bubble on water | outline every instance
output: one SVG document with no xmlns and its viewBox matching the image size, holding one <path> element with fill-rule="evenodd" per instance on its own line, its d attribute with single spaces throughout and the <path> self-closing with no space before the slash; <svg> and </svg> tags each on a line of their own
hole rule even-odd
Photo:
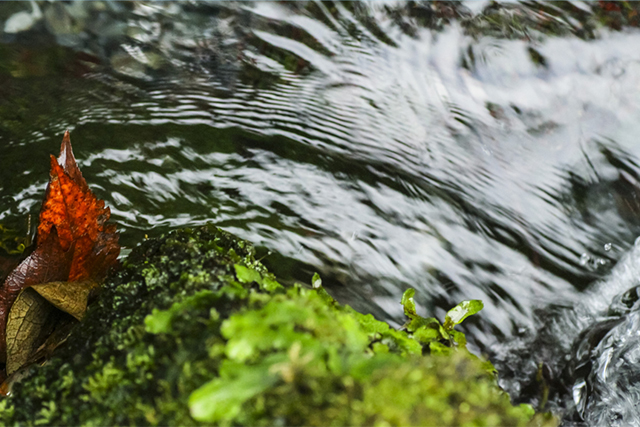
<svg viewBox="0 0 640 427">
<path fill-rule="evenodd" d="M 612 248 L 612 243 L 606 243 L 604 246 L 604 250 L 606 251 L 610 251 Z"/>
<path fill-rule="evenodd" d="M 589 263 L 590 259 L 589 255 L 585 253 L 583 253 L 580 258 L 580 264 L 581 266 L 585 266 Z"/>
</svg>

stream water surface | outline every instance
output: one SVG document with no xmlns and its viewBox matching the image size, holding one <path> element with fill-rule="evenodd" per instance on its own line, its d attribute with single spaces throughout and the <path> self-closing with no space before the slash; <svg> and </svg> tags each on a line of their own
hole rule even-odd
<svg viewBox="0 0 640 427">
<path fill-rule="evenodd" d="M 629 384 L 606 395 L 597 373 L 609 369 L 616 336 L 629 346 L 628 336 L 638 336 L 634 310 L 638 257 L 631 250 L 640 231 L 640 36 L 638 3 L 425 3 L 391 2 L 299 2 L 131 2 L 1 3 L 0 17 L 0 222 L 26 232 L 28 215 L 36 219 L 48 177 L 49 153 L 56 153 L 64 130 L 70 129 L 76 157 L 90 186 L 111 208 L 125 247 L 177 227 L 211 222 L 255 243 L 264 262 L 284 281 L 308 281 L 315 270 L 338 300 L 397 325 L 403 323 L 400 295 L 413 286 L 421 311 L 440 317 L 462 299 L 481 299 L 486 308 L 463 325 L 474 350 L 493 356 L 513 397 L 567 412 L 566 421 L 628 425 L 640 412 L 635 406 L 640 387 Z M 611 410 L 621 398 L 623 410 Z M 631 381 L 627 367 L 619 374 Z M 640 354 L 635 346 L 625 354 Z"/>
</svg>

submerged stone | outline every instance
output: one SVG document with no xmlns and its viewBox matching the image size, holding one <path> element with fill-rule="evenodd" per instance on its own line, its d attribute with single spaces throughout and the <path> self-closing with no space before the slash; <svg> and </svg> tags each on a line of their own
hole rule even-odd
<svg viewBox="0 0 640 427">
<path fill-rule="evenodd" d="M 13 386 L 12 394 L 0 402 L 0 422 L 5 425 L 219 425 L 519 425 L 553 423 L 550 419 L 534 415 L 530 406 L 512 406 L 507 395 L 498 387 L 493 369 L 461 347 L 439 356 L 426 354 L 430 351 L 409 332 L 390 329 L 389 325 L 335 302 L 316 279 L 313 287 L 300 285 L 284 288 L 255 258 L 251 245 L 213 226 L 175 231 L 161 238 L 145 241 L 128 256 L 121 270 L 105 283 L 99 300 L 91 306 L 84 320 L 75 327 L 68 339 L 44 365 L 29 367 L 24 378 Z"/>
</svg>

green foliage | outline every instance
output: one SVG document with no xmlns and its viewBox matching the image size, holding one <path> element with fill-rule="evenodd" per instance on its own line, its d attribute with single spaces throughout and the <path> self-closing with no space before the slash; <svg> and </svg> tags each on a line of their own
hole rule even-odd
<svg viewBox="0 0 640 427">
<path fill-rule="evenodd" d="M 280 418 L 290 425 L 341 425 L 384 424 L 460 425 L 525 424 L 532 416 L 528 408 L 511 406 L 507 396 L 496 386 L 494 377 L 481 362 L 464 351 L 453 351 L 450 357 L 419 357 L 423 347 L 404 332 L 391 330 L 387 324 L 336 303 L 327 304 L 326 298 L 313 289 L 296 286 L 285 293 L 257 302 L 231 316 L 221 324 L 221 332 L 227 343 L 220 375 L 195 391 L 189 401 L 192 417 L 206 423 L 267 425 Z"/>
<path fill-rule="evenodd" d="M 30 236 L 13 229 L 7 227 L 0 223 L 0 247 L 6 254 L 13 255 L 21 255 L 31 243 Z"/>
<path fill-rule="evenodd" d="M 269 371 L 272 364 L 267 363 L 251 366 L 245 366 L 236 362 L 225 361 L 220 370 L 220 377 L 209 382 L 191 394 L 189 404 L 193 417 L 200 420 L 229 422 L 240 416 L 244 405 L 247 400 L 254 398 L 278 382 L 277 376 Z"/>
<path fill-rule="evenodd" d="M 462 334 L 452 328 L 482 307 L 470 301 L 450 311 L 444 326 L 435 319 L 420 318 L 414 309 L 413 290 L 402 299 L 409 319 L 405 330 L 394 330 L 386 323 L 337 303 L 323 288 L 319 276 L 314 274 L 311 286 L 298 285 L 286 289 L 254 258 L 251 246 L 212 226 L 175 232 L 159 240 L 150 240 L 137 247 L 124 263 L 122 270 L 105 284 L 100 300 L 90 308 L 86 318 L 45 366 L 30 368 L 23 380 L 14 385 L 12 395 L 0 403 L 0 423 L 8 425 L 232 425 L 525 425 L 533 421 L 531 407 L 512 406 L 507 395 L 498 387 L 493 370 L 466 350 Z"/>
<path fill-rule="evenodd" d="M 403 295 L 401 302 L 404 308 L 405 315 L 409 318 L 404 327 L 411 335 L 410 336 L 425 347 L 425 349 L 434 354 L 446 355 L 451 354 L 452 348 L 456 347 L 466 349 L 466 338 L 463 333 L 455 330 L 454 327 L 460 324 L 468 317 L 480 311 L 483 307 L 483 303 L 478 300 L 463 301 L 447 313 L 444 324 L 441 324 L 436 318 L 423 318 L 417 314 L 414 299 L 415 289 L 408 289 Z M 486 365 L 488 371 L 493 372 L 496 371 L 488 361 Z"/>
<path fill-rule="evenodd" d="M 469 316 L 477 313 L 484 307 L 482 302 L 479 300 L 471 300 L 467 301 L 464 301 L 459 304 L 448 312 L 445 318 L 444 328 L 448 331 L 451 331 L 455 325 L 459 325 L 465 319 Z"/>
<path fill-rule="evenodd" d="M 276 280 L 271 277 L 264 277 L 257 271 L 253 269 L 246 267 L 242 265 L 238 264 L 234 265 L 236 276 L 240 282 L 249 284 L 253 282 L 258 283 L 262 289 L 268 292 L 273 292 L 278 290 L 285 289 Z"/>
</svg>

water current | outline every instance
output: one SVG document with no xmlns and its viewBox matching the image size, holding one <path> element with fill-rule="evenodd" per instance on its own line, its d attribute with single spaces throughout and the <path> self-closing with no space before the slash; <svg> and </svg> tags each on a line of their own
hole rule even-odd
<svg viewBox="0 0 640 427">
<path fill-rule="evenodd" d="M 442 318 L 447 309 L 464 299 L 482 299 L 486 308 L 463 327 L 476 351 L 490 355 L 504 374 L 503 384 L 515 398 L 567 412 L 566 421 L 628 425 L 638 419 L 639 371 L 629 368 L 640 356 L 637 340 L 640 318 L 634 307 L 640 271 L 640 249 L 632 249 L 640 230 L 640 35 L 637 3 L 447 3 L 381 2 L 294 2 L 127 2 L 2 2 L 0 21 L 0 222 L 27 232 L 27 217 L 36 217 L 48 178 L 48 154 L 56 152 L 64 130 L 70 129 L 76 157 L 89 184 L 111 208 L 125 247 L 177 227 L 212 222 L 255 243 L 263 260 L 284 282 L 308 281 L 317 270 L 336 299 L 398 325 L 404 321 L 399 297 L 412 286 L 422 312 Z"/>
</svg>

